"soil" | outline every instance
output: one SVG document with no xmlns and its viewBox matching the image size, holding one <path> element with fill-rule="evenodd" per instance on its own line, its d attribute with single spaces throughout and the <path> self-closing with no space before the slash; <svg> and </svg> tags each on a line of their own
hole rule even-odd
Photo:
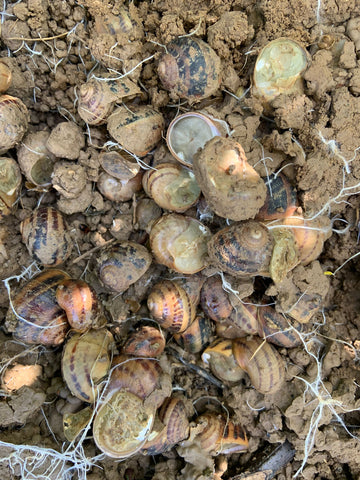
<svg viewBox="0 0 360 480">
<path fill-rule="evenodd" d="M 358 267 L 360 190 L 359 131 L 360 117 L 360 3 L 356 0 L 337 2 L 330 0 L 232 0 L 74 1 L 23 0 L 5 2 L 1 15 L 1 58 L 12 71 L 13 81 L 6 93 L 22 99 L 29 111 L 28 133 L 48 132 L 47 148 L 56 160 L 51 186 L 40 188 L 23 175 L 21 192 L 15 210 L 0 220 L 0 279 L 5 280 L 0 287 L 0 360 L 2 379 L 0 394 L 0 477 L 5 480 L 22 478 L 110 480 L 115 479 L 221 479 L 247 478 L 256 457 L 264 464 L 267 450 L 289 442 L 296 453 L 270 475 L 256 478 L 350 480 L 360 478 L 360 387 L 359 350 L 360 307 Z M 112 140 L 104 124 L 90 126 L 81 119 L 77 106 L 79 89 L 93 74 L 100 78 L 107 74 L 124 75 L 135 85 L 136 95 L 118 101 L 118 106 L 148 105 L 163 115 L 166 129 L 177 113 L 200 110 L 224 122 L 231 137 L 242 145 L 249 163 L 263 177 L 281 170 L 297 189 L 299 206 L 307 218 L 320 215 L 332 220 L 320 256 L 307 265 L 298 265 L 275 284 L 265 277 L 245 281 L 226 274 L 224 278 L 243 299 L 253 293 L 257 300 L 273 303 L 279 312 L 291 311 L 301 294 L 321 300 L 321 307 L 308 323 L 300 345 L 293 348 L 276 347 L 286 367 L 286 380 L 279 392 L 264 395 L 253 388 L 248 376 L 234 384 L 219 385 L 197 367 L 206 368 L 200 355 L 182 351 L 169 332 L 161 363 L 172 376 L 172 386 L 197 413 L 210 409 L 224 413 L 246 430 L 250 445 L 245 452 L 213 456 L 185 443 L 155 457 L 138 454 L 119 461 L 106 456 L 95 446 L 90 428 L 85 439 L 68 443 L 63 430 L 63 414 L 80 411 L 87 404 L 71 395 L 61 375 L 62 346 L 25 345 L 14 338 L 4 320 L 9 307 L 9 291 L 13 297 L 26 280 L 43 268 L 31 257 L 21 235 L 20 223 L 40 205 L 56 207 L 66 218 L 73 245 L 72 252 L 60 268 L 92 285 L 103 306 L 108 328 L 115 334 L 118 350 L 131 326 L 149 315 L 145 302 L 151 285 L 160 278 L 175 274 L 154 261 L 146 273 L 123 293 L 111 292 L 98 279 L 96 257 L 115 241 L 131 240 L 149 247 L 148 238 L 151 222 L 165 212 L 150 201 L 141 186 L 141 172 L 129 191 L 113 199 L 110 187 L 96 185 L 103 172 L 100 154 Z M 208 98 L 189 101 L 161 86 L 157 71 L 158 62 L 170 41 L 185 35 L 201 38 L 213 48 L 221 61 L 221 82 L 217 91 Z M 252 75 L 258 54 L 268 42 L 280 37 L 292 38 L 306 49 L 310 62 L 303 74 L 302 89 L 289 95 L 281 94 L 271 102 L 263 102 L 254 92 Z M 213 233 L 226 225 L 225 219 L 212 214 L 203 198 L 185 213 L 201 220 Z M 161 162 L 174 162 L 162 138 L 151 151 L 141 159 L 142 171 Z M 16 159 L 22 143 L 4 154 Z M 217 270 L 209 265 L 200 275 L 204 279 Z M 20 365 L 35 365 L 32 383 L 29 370 L 22 371 Z M 197 418 L 193 409 L 189 408 L 189 421 Z M 141 140 L 143 130 L 134 135 Z"/>
</svg>

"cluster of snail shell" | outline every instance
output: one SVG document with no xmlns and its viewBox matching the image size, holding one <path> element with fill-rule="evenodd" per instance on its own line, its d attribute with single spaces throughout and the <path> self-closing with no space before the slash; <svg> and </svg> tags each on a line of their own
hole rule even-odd
<svg viewBox="0 0 360 480">
<path fill-rule="evenodd" d="M 154 261 L 181 275 L 182 279 L 165 279 L 152 285 L 147 295 L 147 306 L 151 316 L 158 324 L 157 328 L 144 325 L 126 339 L 120 349 L 106 324 L 107 320 L 95 290 L 85 281 L 74 279 L 59 267 L 71 256 L 72 244 L 65 216 L 54 207 L 39 207 L 20 224 L 23 240 L 34 260 L 46 268 L 28 282 L 12 298 L 5 325 L 16 339 L 25 343 L 57 346 L 65 342 L 62 359 L 63 378 L 72 394 L 91 406 L 85 424 L 92 420 L 93 439 L 101 451 L 113 458 L 124 458 L 138 452 L 153 454 L 162 453 L 188 438 L 191 426 L 185 400 L 171 393 L 171 376 L 160 365 L 159 358 L 165 350 L 165 330 L 190 354 L 202 353 L 203 365 L 228 386 L 238 382 L 247 374 L 253 387 L 263 394 L 272 394 L 280 389 L 285 377 L 285 365 L 275 346 L 291 348 L 300 344 L 299 335 L 320 305 L 318 298 L 303 296 L 290 320 L 267 305 L 254 306 L 250 299 L 233 306 L 219 276 L 205 276 L 200 273 L 209 266 L 234 278 L 247 279 L 262 275 L 280 284 L 296 265 L 309 265 L 321 252 L 328 233 L 321 220 L 304 218 L 298 205 L 295 190 L 283 173 L 264 180 L 248 162 L 242 146 L 224 133 L 221 124 L 204 113 L 195 111 L 176 116 L 166 131 L 166 142 L 174 160 L 143 171 L 138 160 L 146 156 L 161 140 L 165 125 L 163 116 L 150 106 L 135 102 L 129 107 L 116 105 L 123 100 L 141 99 L 141 90 L 128 78 L 115 78 L 106 75 L 91 79 L 78 90 L 78 114 L 89 125 L 106 125 L 109 134 L 122 148 L 101 152 L 99 159 L 103 171 L 96 186 L 105 197 L 115 202 L 129 201 L 142 187 L 148 197 L 140 201 L 136 214 L 138 223 L 148 234 L 148 245 L 131 241 L 119 241 L 100 251 L 94 263 L 98 279 L 109 292 L 120 295 L 144 276 Z M 220 85 L 220 59 L 206 43 L 195 37 L 183 37 L 173 41 L 159 61 L 158 72 L 161 82 L 174 98 L 185 98 L 190 102 L 213 95 Z M 214 454 L 247 450 L 248 440 L 242 427 L 217 414 L 206 412 L 195 419 L 196 440 L 204 451 Z M 193 213 L 201 194 L 208 208 L 228 225 L 214 232 Z M 34 185 L 47 186 L 48 176 L 40 164 L 28 159 L 19 165 L 24 174 Z M 10 109 L 18 108 L 27 122 L 28 114 L 22 102 L 4 95 L 0 101 Z M 83 427 L 83 413 L 66 418 L 64 425 L 74 423 L 80 427 L 67 433 L 71 442 Z M 49 149 L 48 135 L 43 132 L 41 156 L 52 169 L 54 155 Z M 190 76 L 188 64 L 195 61 L 204 66 L 204 83 Z M 19 137 L 7 145 L 0 145 L 2 153 L 19 142 Z M 1 196 L 2 203 L 11 206 L 13 202 Z M 186 59 L 184 64 L 177 63 L 180 55 Z"/>
</svg>

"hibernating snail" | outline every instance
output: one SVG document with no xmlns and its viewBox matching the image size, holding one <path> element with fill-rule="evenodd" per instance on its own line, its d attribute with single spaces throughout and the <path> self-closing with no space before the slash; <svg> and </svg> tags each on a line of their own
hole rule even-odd
<svg viewBox="0 0 360 480">
<path fill-rule="evenodd" d="M 214 375 L 224 382 L 231 385 L 239 382 L 244 376 L 244 371 L 236 361 L 233 352 L 233 347 L 232 340 L 218 338 L 207 347 L 203 352 L 201 357 L 204 364 L 208 365 Z"/>
<path fill-rule="evenodd" d="M 125 152 L 120 152 L 115 150 L 111 150 L 100 153 L 99 158 L 100 163 L 103 169 L 110 175 L 121 180 L 129 180 L 134 177 L 139 173 L 141 167 L 139 163 L 135 161 L 133 157 Z"/>
<path fill-rule="evenodd" d="M 14 211 L 20 191 L 22 178 L 19 167 L 16 161 L 11 158 L 5 157 L 0 157 L 0 219 Z"/>
<path fill-rule="evenodd" d="M 122 348 L 122 352 L 127 355 L 130 355 L 144 357 L 158 357 L 163 353 L 165 346 L 165 338 L 163 334 L 158 328 L 144 325 L 130 334 Z"/>
<path fill-rule="evenodd" d="M 214 94 L 218 89 L 220 85 L 221 63 L 220 59 L 215 52 L 209 45 L 199 38 L 191 36 L 177 38 L 167 45 L 167 49 L 160 59 L 158 66 L 158 74 L 163 87 L 168 90 L 173 98 L 185 98 L 191 101 L 201 100 Z"/>
<path fill-rule="evenodd" d="M 143 173 L 140 171 L 137 175 L 129 179 L 122 179 L 116 178 L 109 174 L 104 172 L 100 174 L 97 182 L 97 186 L 102 195 L 108 199 L 114 202 L 124 202 L 132 199 L 135 193 L 141 190 L 142 184 L 142 179 Z"/>
<path fill-rule="evenodd" d="M 29 252 L 36 261 L 46 266 L 54 266 L 64 262 L 70 256 L 72 248 L 72 244 L 69 232 L 63 215 L 57 210 L 52 207 L 39 207 L 27 218 L 20 223 L 20 230 L 22 235 L 23 241 L 26 245 Z"/>
<path fill-rule="evenodd" d="M 179 345 L 187 351 L 191 353 L 197 353 L 203 350 L 206 345 L 209 341 L 212 333 L 212 328 L 211 323 L 209 319 L 203 316 L 197 316 L 191 324 L 182 332 L 174 334 L 174 338 Z"/>
<path fill-rule="evenodd" d="M 264 204 L 266 196 L 266 190 L 265 183 L 254 169 L 247 161 L 244 150 L 241 145 L 231 138 L 215 137 L 206 143 L 203 149 L 194 155 L 193 162 L 193 169 L 196 179 L 209 206 L 217 215 L 237 221 L 253 218 Z"/>
<path fill-rule="evenodd" d="M 255 218 L 260 221 L 266 221 L 284 218 L 288 217 L 294 214 L 298 206 L 297 196 L 295 188 L 292 185 L 289 180 L 284 174 L 281 173 L 276 175 L 269 175 L 269 177 L 263 179 L 267 188 L 267 193 L 265 203 L 260 209 Z"/>
<path fill-rule="evenodd" d="M 29 114 L 26 106 L 19 98 L 8 95 L 2 95 L 0 98 L 0 155 L 12 148 L 20 142 L 28 128 Z"/>
<path fill-rule="evenodd" d="M 8 65 L 7 65 L 2 61 L 0 61 L 0 93 L 2 93 L 6 91 L 10 86 L 12 81 L 12 72 Z"/>
</svg>

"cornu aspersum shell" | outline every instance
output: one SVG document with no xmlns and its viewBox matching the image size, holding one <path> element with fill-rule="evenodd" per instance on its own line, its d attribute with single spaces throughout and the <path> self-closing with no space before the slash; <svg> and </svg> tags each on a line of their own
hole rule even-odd
<svg viewBox="0 0 360 480">
<path fill-rule="evenodd" d="M 122 179 L 116 178 L 104 172 L 100 174 L 97 182 L 97 186 L 102 195 L 108 199 L 114 202 L 124 202 L 132 199 L 135 193 L 141 190 L 142 184 L 142 172 L 140 172 L 135 176 L 129 179 Z"/>
<path fill-rule="evenodd" d="M 175 39 L 167 45 L 167 51 L 160 59 L 158 66 L 158 74 L 161 82 L 165 89 L 169 91 L 174 98 L 185 98 L 191 101 L 201 100 L 214 94 L 220 86 L 221 63 L 219 58 L 215 52 L 209 45 L 199 38 L 189 36 Z"/>
<path fill-rule="evenodd" d="M 66 223 L 62 214 L 57 210 L 51 207 L 40 207 L 34 211 L 30 216 L 21 222 L 20 229 L 22 235 L 23 241 L 26 245 L 29 252 L 36 261 L 46 266 L 54 266 L 64 262 L 70 256 L 72 248 L 72 244 Z"/>
<path fill-rule="evenodd" d="M 10 86 L 12 81 L 12 72 L 10 68 L 2 61 L 0 61 L 0 93 L 2 93 L 6 91 Z"/>
<path fill-rule="evenodd" d="M 61 344 L 64 340 L 69 326 L 65 312 L 61 308 L 56 301 L 55 294 L 58 287 L 65 280 L 70 277 L 67 273 L 57 269 L 49 269 L 43 271 L 34 277 L 22 287 L 20 291 L 12 299 L 12 305 L 16 313 L 16 316 L 10 306 L 7 316 L 8 329 L 12 331 L 15 338 L 29 344 L 39 344 L 52 346 Z"/>
<path fill-rule="evenodd" d="M 179 345 L 187 351 L 191 353 L 198 353 L 203 350 L 203 349 L 209 341 L 212 333 L 212 328 L 211 323 L 209 319 L 203 316 L 197 316 L 194 320 L 184 331 L 180 333 L 174 334 L 174 338 Z"/>
<path fill-rule="evenodd" d="M 139 163 L 134 160 L 134 158 L 125 152 L 121 152 L 114 150 L 113 151 L 103 152 L 99 155 L 99 160 L 102 167 L 107 173 L 113 177 L 123 180 L 129 180 L 134 177 L 139 173 L 141 167 Z"/>
<path fill-rule="evenodd" d="M 123 148 L 140 157 L 145 155 L 153 149 L 161 139 L 162 132 L 165 126 L 163 116 L 151 107 L 147 105 L 133 105 L 131 108 L 119 107 L 108 117 L 107 126 L 109 133 Z"/>
<path fill-rule="evenodd" d="M 19 98 L 8 95 L 2 95 L 0 98 L 0 154 L 4 153 L 8 150 L 12 148 L 20 142 L 28 128 L 29 114 L 26 106 Z"/>
<path fill-rule="evenodd" d="M 204 148 L 194 155 L 193 162 L 193 171 L 203 194 L 210 207 L 217 215 L 237 221 L 253 218 L 265 202 L 266 194 L 266 188 L 264 182 L 252 166 L 248 163 L 242 146 L 231 138 L 215 137 L 206 143 Z"/>
<path fill-rule="evenodd" d="M 228 293 L 223 288 L 221 279 L 215 275 L 211 277 L 207 278 L 202 287 L 200 297 L 200 301 L 203 312 L 214 321 L 219 322 L 229 317 L 233 309 L 233 307 L 229 299 Z"/>
<path fill-rule="evenodd" d="M 98 383 L 106 376 L 109 370 L 111 362 L 111 351 L 114 346 L 114 340 L 112 335 L 107 329 L 100 329 L 98 330 L 90 330 L 85 333 L 76 333 L 71 336 L 64 347 L 62 359 L 62 371 L 63 377 L 71 393 L 79 399 L 92 404 L 96 399 L 99 393 Z"/>
<path fill-rule="evenodd" d="M 239 382 L 244 376 L 244 371 L 236 361 L 233 352 L 232 340 L 218 338 L 207 347 L 203 352 L 201 357 L 204 364 L 208 365 L 214 375 L 221 380 L 229 384 L 233 384 Z"/>
<path fill-rule="evenodd" d="M 163 353 L 165 346 L 165 338 L 161 331 L 158 328 L 144 325 L 129 335 L 122 349 L 123 354 L 144 357 L 158 357 Z"/>
<path fill-rule="evenodd" d="M 260 209 L 256 216 L 256 220 L 263 221 L 267 221 L 289 217 L 289 216 L 293 215 L 298 206 L 297 196 L 295 188 L 292 185 L 289 180 L 284 174 L 281 173 L 276 175 L 272 174 L 267 178 L 263 178 L 267 189 L 266 199 L 264 204 Z"/>
<path fill-rule="evenodd" d="M 162 217 L 154 223 L 150 232 L 150 246 L 155 258 L 157 262 L 164 265 L 178 272 L 186 274 L 194 274 L 206 267 L 207 243 L 211 235 L 210 230 L 203 224 L 192 217 L 184 216 L 177 214 L 169 214 Z"/>
<path fill-rule="evenodd" d="M 151 256 L 147 249 L 143 246 L 134 242 L 121 242 L 103 251 L 97 260 L 99 277 L 105 286 L 116 292 L 123 292 L 132 284 L 136 282 L 149 268 L 152 260 Z"/>
<path fill-rule="evenodd" d="M 0 157 L 0 219 L 14 211 L 20 191 L 22 178 L 19 167 L 16 161 L 11 158 L 5 157 Z"/>
<path fill-rule="evenodd" d="M 226 272 L 234 276 L 243 276 L 268 275 L 270 262 L 273 249 L 273 240 L 270 232 L 265 226 L 253 220 L 246 221 L 234 224 L 219 231 L 211 238 L 208 244 L 208 250 L 210 259 L 213 264 L 221 270 Z"/>
<path fill-rule="evenodd" d="M 143 178 L 143 187 L 148 196 L 154 199 L 157 204 L 164 209 L 180 213 L 184 212 L 197 202 L 201 192 L 194 175 L 191 171 L 179 165 L 165 163 L 157 166 L 156 169 L 146 171 Z"/>
</svg>

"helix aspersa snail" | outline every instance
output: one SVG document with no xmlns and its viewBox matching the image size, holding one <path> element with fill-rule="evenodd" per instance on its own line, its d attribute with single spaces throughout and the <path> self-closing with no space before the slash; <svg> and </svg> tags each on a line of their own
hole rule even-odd
<svg viewBox="0 0 360 480">
<path fill-rule="evenodd" d="M 19 194 L 22 180 L 20 169 L 16 161 L 11 158 L 5 157 L 0 157 L 0 219 L 14 211 Z"/>
<path fill-rule="evenodd" d="M 157 357 L 161 355 L 165 347 L 165 337 L 159 329 L 160 328 L 144 325 L 130 334 L 122 348 L 122 352 L 127 355 L 130 355 L 144 357 Z"/>
<path fill-rule="evenodd" d="M 26 106 L 19 98 L 8 95 L 2 95 L 0 98 L 0 155 L 12 148 L 20 142 L 27 130 L 29 119 L 29 114 Z"/>
<path fill-rule="evenodd" d="M 263 179 L 267 188 L 267 193 L 264 205 L 260 209 L 256 216 L 256 220 L 263 221 L 267 221 L 284 218 L 292 216 L 298 207 L 297 195 L 295 189 L 292 185 L 289 180 L 284 174 L 281 173 L 276 175 L 269 175 L 269 177 Z"/>
<path fill-rule="evenodd" d="M 209 319 L 203 316 L 197 316 L 189 326 L 182 332 L 174 334 L 174 338 L 179 345 L 187 351 L 191 353 L 200 353 L 209 342 L 212 332 L 212 328 L 211 323 Z"/>
<path fill-rule="evenodd" d="M 139 173 L 141 167 L 139 163 L 135 161 L 133 157 L 125 152 L 121 152 L 114 150 L 109 151 L 100 153 L 99 160 L 101 165 L 104 170 L 110 175 L 121 180 L 129 180 L 134 177 Z"/>
<path fill-rule="evenodd" d="M 97 187 L 104 197 L 114 202 L 124 202 L 132 199 L 135 193 L 141 190 L 142 184 L 142 173 L 141 171 L 136 175 L 129 179 L 122 179 L 116 178 L 109 174 L 104 172 L 100 174 L 97 183 Z"/>
<path fill-rule="evenodd" d="M 4 93 L 10 87 L 12 80 L 12 72 L 8 65 L 7 65 L 2 61 L 0 61 L 0 93 Z"/>
</svg>

